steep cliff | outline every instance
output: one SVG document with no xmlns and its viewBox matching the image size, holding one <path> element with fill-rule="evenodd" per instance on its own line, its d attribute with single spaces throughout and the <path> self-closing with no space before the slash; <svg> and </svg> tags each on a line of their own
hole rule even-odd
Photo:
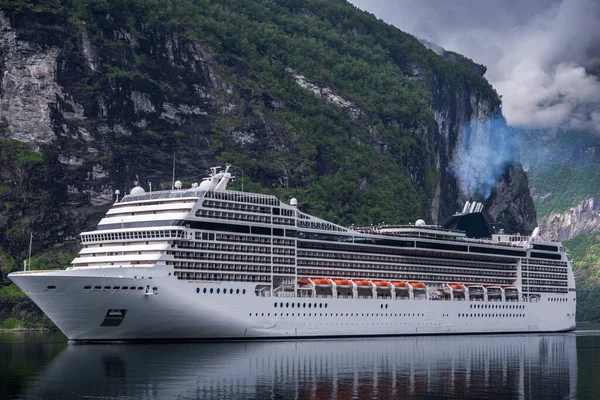
<svg viewBox="0 0 600 400">
<path fill-rule="evenodd" d="M 285 198 L 298 197 L 305 210 L 340 223 L 409 222 L 423 216 L 433 222 L 461 208 L 464 199 L 486 200 L 489 217 L 515 230 L 531 230 L 535 225 L 535 211 L 510 133 L 502 119 L 498 95 L 467 59 L 457 56 L 446 59 L 425 48 L 419 41 L 340 0 L 211 2 L 114 0 L 110 1 L 47 1 L 0 1 L 0 178 L 0 263 L 4 273 L 16 267 L 25 254 L 31 231 L 34 235 L 34 267 L 64 267 L 77 248 L 76 235 L 96 223 L 113 200 L 115 190 L 125 193 L 137 181 L 156 190 L 171 187 L 172 162 L 175 154 L 177 177 L 187 185 L 200 180 L 209 166 L 231 161 L 245 190 L 267 190 Z"/>
</svg>

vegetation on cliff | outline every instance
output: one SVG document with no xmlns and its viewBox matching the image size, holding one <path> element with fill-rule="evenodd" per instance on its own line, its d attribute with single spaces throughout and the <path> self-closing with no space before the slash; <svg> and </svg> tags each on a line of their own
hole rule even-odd
<svg viewBox="0 0 600 400">
<path fill-rule="evenodd" d="M 46 144 L 10 140 L 15 115 L 0 116 L 0 163 L 2 207 L 0 211 L 0 259 L 3 275 L 16 268 L 24 257 L 30 232 L 34 232 L 34 256 L 44 258 L 39 264 L 61 266 L 76 251 L 75 236 L 98 220 L 111 201 L 114 188 L 131 188 L 133 181 L 153 182 L 153 189 L 170 187 L 171 159 L 176 152 L 178 177 L 187 185 L 200 179 L 210 165 L 225 162 L 235 163 L 239 189 L 243 170 L 245 190 L 272 191 L 283 199 L 298 197 L 305 210 L 341 224 L 367 224 L 385 222 L 407 222 L 430 215 L 437 185 L 443 187 L 440 211 L 454 210 L 458 188 L 452 177 L 440 183 L 442 174 L 451 174 L 438 148 L 455 139 L 440 137 L 434 111 L 460 108 L 447 102 L 483 100 L 492 113 L 499 110 L 500 99 L 480 73 L 484 68 L 461 56 L 442 58 L 412 37 L 341 0 L 69 0 L 0 0 L 0 6 L 20 40 L 37 45 L 40 51 L 57 48 L 56 78 L 61 90 L 49 112 L 54 136 Z"/>
</svg>

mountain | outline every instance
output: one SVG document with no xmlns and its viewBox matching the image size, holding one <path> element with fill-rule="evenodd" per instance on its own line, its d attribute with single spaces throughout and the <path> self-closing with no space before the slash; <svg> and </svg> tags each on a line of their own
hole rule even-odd
<svg viewBox="0 0 600 400">
<path fill-rule="evenodd" d="M 600 241 L 600 154 L 600 135 L 591 132 L 550 130 L 520 131 L 516 136 L 521 150 L 523 163 L 528 175 L 532 194 L 540 219 L 539 223 L 542 236 L 547 239 L 562 241 L 573 260 L 574 271 L 576 276 L 578 300 L 577 319 L 581 321 L 600 321 Z"/>
<path fill-rule="evenodd" d="M 486 69 L 453 52 L 440 56 L 412 37 L 341 0 L 218 0 L 68 0 L 0 1 L 0 178 L 0 265 L 3 274 L 20 267 L 33 232 L 33 268 L 63 268 L 78 250 L 77 233 L 94 226 L 115 199 L 115 190 L 125 193 L 137 182 L 154 190 L 171 188 L 173 164 L 178 178 L 188 185 L 200 180 L 210 166 L 231 162 L 238 179 L 233 188 L 274 193 L 284 200 L 296 196 L 305 211 L 342 224 L 405 223 L 421 218 L 434 223 L 462 208 L 464 200 L 484 200 L 488 217 L 512 230 L 529 231 L 536 226 L 536 214 L 513 137 L 502 116 L 499 96 L 482 76 Z"/>
</svg>

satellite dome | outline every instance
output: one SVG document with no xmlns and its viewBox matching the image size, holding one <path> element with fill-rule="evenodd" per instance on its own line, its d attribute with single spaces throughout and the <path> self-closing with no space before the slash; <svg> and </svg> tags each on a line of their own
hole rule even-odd
<svg viewBox="0 0 600 400">
<path fill-rule="evenodd" d="M 293 206 L 297 206 L 298 203 L 296 198 L 292 198 L 290 201 L 290 205 Z"/>
<path fill-rule="evenodd" d="M 130 192 L 131 195 L 136 196 L 142 195 L 145 194 L 145 190 L 141 187 L 139 186 L 135 186 Z"/>
<path fill-rule="evenodd" d="M 201 190 L 209 190 L 212 186 L 212 185 L 211 181 L 207 180 L 205 180 L 200 183 L 199 188 Z"/>
<path fill-rule="evenodd" d="M 415 226 L 419 227 L 424 226 L 426 225 L 425 221 L 423 219 L 419 219 L 415 222 Z"/>
<path fill-rule="evenodd" d="M 182 187 L 182 182 L 178 180 L 179 181 L 175 181 L 174 185 L 176 189 L 181 189 Z"/>
<path fill-rule="evenodd" d="M 192 186 L 192 188 L 198 188 L 199 184 L 197 183 L 193 183 Z"/>
</svg>

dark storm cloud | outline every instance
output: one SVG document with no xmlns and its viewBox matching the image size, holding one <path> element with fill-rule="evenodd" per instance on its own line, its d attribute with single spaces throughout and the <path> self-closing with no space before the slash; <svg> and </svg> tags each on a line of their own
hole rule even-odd
<svg viewBox="0 0 600 400">
<path fill-rule="evenodd" d="M 516 126 L 538 128 L 566 128 L 587 129 L 600 132 L 600 16 L 600 0 L 454 0 L 350 0 L 358 7 L 370 12 L 405 31 L 438 44 L 445 48 L 464 54 L 478 62 L 486 64 L 488 68 L 487 78 L 503 97 L 504 111 L 509 123 Z"/>
</svg>

